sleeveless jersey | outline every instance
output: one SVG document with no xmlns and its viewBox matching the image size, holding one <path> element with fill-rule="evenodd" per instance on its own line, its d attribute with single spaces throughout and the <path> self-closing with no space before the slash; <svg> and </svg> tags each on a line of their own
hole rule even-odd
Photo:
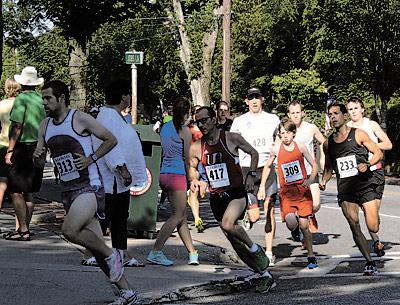
<svg viewBox="0 0 400 305">
<path fill-rule="evenodd" d="M 330 161 L 337 176 L 337 186 L 339 194 L 347 193 L 351 193 L 358 190 L 361 190 L 371 185 L 372 172 L 368 171 L 364 173 L 358 173 L 357 164 L 362 163 L 368 163 L 368 153 L 367 149 L 356 142 L 355 135 L 356 129 L 352 127 L 347 137 L 342 143 L 336 143 L 331 135 L 328 140 L 328 145 Z"/>
<path fill-rule="evenodd" d="M 306 172 L 304 156 L 298 147 L 297 143 L 293 141 L 294 145 L 294 149 L 291 151 L 287 151 L 282 143 L 279 150 L 277 158 L 279 183 L 283 186 L 294 184 L 302 184 L 307 177 L 307 172 Z"/>
<path fill-rule="evenodd" d="M 215 145 L 209 145 L 202 137 L 201 142 L 201 162 L 204 166 L 209 183 L 211 193 L 220 193 L 232 188 L 239 187 L 243 187 L 243 178 L 238 156 L 231 153 L 227 148 L 225 131 L 220 130 L 220 137 L 218 141 Z"/>
<path fill-rule="evenodd" d="M 295 138 L 294 137 L 295 141 L 303 143 L 306 147 L 308 151 L 315 161 L 314 142 L 314 137 L 312 132 L 313 128 L 312 124 L 311 124 L 307 122 L 303 121 L 301 125 L 302 128 L 297 130 Z M 304 161 L 305 166 L 307 174 L 309 176 L 312 172 L 312 165 L 307 162 L 309 161 L 305 160 Z"/>
<path fill-rule="evenodd" d="M 379 143 L 379 139 L 378 138 L 375 134 L 371 126 L 369 118 L 363 118 L 362 120 L 362 124 L 359 126 L 354 126 L 353 122 L 351 121 L 350 120 L 347 124 L 347 126 L 355 128 L 359 128 L 367 133 L 371 140 L 375 143 Z M 370 170 L 376 170 L 377 168 L 377 166 L 375 165 L 370 167 Z M 369 152 L 368 155 L 370 160 L 372 158 L 373 154 Z"/>
<path fill-rule="evenodd" d="M 162 174 L 177 174 L 186 175 L 184 156 L 183 140 L 180 137 L 174 125 L 172 120 L 163 125 L 160 132 L 160 136 L 161 144 L 163 151 L 163 155 L 161 167 L 160 172 Z"/>
<path fill-rule="evenodd" d="M 80 171 L 77 170 L 74 163 L 74 158 L 77 153 L 87 156 L 93 153 L 93 149 L 91 137 L 90 135 L 85 136 L 77 133 L 73 127 L 73 118 L 76 112 L 76 109 L 70 109 L 64 120 L 60 124 L 55 124 L 53 120 L 49 119 L 44 136 L 45 144 L 49 147 L 54 164 L 56 165 L 60 175 L 61 184 L 63 188 L 63 191 L 70 191 L 80 189 L 87 186 L 101 186 L 102 184 L 98 168 L 96 163 L 91 164 L 88 168 Z"/>
</svg>

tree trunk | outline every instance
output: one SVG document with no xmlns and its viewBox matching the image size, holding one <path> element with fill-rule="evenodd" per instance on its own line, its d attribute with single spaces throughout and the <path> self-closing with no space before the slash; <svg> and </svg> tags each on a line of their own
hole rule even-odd
<svg viewBox="0 0 400 305">
<path fill-rule="evenodd" d="M 0 76 L 2 75 L 3 67 L 3 41 L 4 33 L 3 16 L 2 12 L 3 10 L 3 1 L 1 1 L 0 6 L 0 36 L 1 34 L 0 41 Z"/>
<path fill-rule="evenodd" d="M 184 65 L 185 71 L 189 81 L 193 103 L 194 105 L 209 106 L 210 104 L 210 88 L 212 68 L 212 60 L 216 43 L 218 31 L 218 22 L 215 20 L 212 30 L 204 34 L 203 39 L 202 69 L 199 78 L 193 78 L 191 73 L 192 65 L 191 59 L 192 53 L 192 49 L 185 27 L 183 11 L 180 0 L 173 0 L 174 13 L 179 22 L 178 28 L 180 40 L 179 44 L 180 52 L 180 57 Z M 220 8 L 214 10 L 214 15 L 222 9 Z"/>
<path fill-rule="evenodd" d="M 86 73 L 87 51 L 82 48 L 73 38 L 70 38 L 68 42 L 69 56 L 69 74 L 71 79 L 70 90 L 70 102 L 72 107 L 83 110 L 86 105 L 86 99 L 87 95 L 86 88 Z"/>
</svg>

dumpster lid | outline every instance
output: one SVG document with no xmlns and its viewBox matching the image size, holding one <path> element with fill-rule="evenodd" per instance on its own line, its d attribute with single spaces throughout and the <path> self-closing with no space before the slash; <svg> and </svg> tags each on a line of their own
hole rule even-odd
<svg viewBox="0 0 400 305">
<path fill-rule="evenodd" d="M 141 141 L 154 142 L 160 142 L 160 136 L 153 130 L 151 125 L 147 125 L 135 124 L 136 125 L 132 125 L 138 133 L 141 140 Z"/>
</svg>

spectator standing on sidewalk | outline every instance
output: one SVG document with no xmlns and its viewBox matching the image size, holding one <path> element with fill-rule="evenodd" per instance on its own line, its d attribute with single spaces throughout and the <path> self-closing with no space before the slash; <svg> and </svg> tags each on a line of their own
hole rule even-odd
<svg viewBox="0 0 400 305">
<path fill-rule="evenodd" d="M 217 128 L 219 128 L 225 131 L 230 131 L 231 125 L 232 127 L 233 120 L 229 118 L 229 106 L 227 102 L 221 100 L 217 102 L 215 106 L 217 114 Z"/>
<path fill-rule="evenodd" d="M 173 261 L 167 258 L 162 251 L 163 246 L 176 228 L 181 239 L 189 253 L 188 265 L 199 265 L 198 254 L 194 247 L 187 221 L 187 186 L 188 182 L 187 174 L 189 167 L 189 150 L 192 139 L 192 134 L 187 126 L 190 116 L 190 103 L 186 98 L 182 97 L 176 99 L 173 105 L 173 119 L 162 126 L 160 133 L 161 143 L 163 150 L 163 156 L 160 173 L 160 186 L 167 194 L 171 207 L 171 214 L 160 230 L 156 241 L 151 251 L 146 258 L 149 263 L 167 266 L 173 265 Z"/>
<path fill-rule="evenodd" d="M 105 90 L 105 97 L 106 101 L 105 105 L 101 107 L 96 119 L 101 125 L 106 126 L 111 133 L 115 136 L 118 142 L 116 146 L 107 154 L 97 162 L 103 180 L 105 192 L 105 208 L 106 224 L 111 224 L 111 231 L 112 247 L 124 252 L 124 266 L 129 267 L 145 266 L 128 254 L 127 247 L 127 219 L 129 215 L 130 193 L 130 187 L 141 190 L 146 186 L 147 178 L 146 165 L 140 140 L 135 130 L 130 123 L 126 122 L 120 111 L 131 106 L 131 86 L 129 82 L 121 80 L 110 83 Z M 94 150 L 99 148 L 103 141 L 97 138 L 98 137 L 93 137 Z"/>
<path fill-rule="evenodd" d="M 51 81 L 42 87 L 43 103 L 48 117 L 44 119 L 40 125 L 38 143 L 34 153 L 34 162 L 38 165 L 44 164 L 47 147 L 51 152 L 51 156 L 59 169 L 64 207 L 67 212 L 62 228 L 62 232 L 66 239 L 84 247 L 93 253 L 100 267 L 110 280 L 119 289 L 118 298 L 108 305 L 129 304 L 137 304 L 137 294 L 130 289 L 123 273 L 124 269 L 121 252 L 110 248 L 104 242 L 100 225 L 98 219 L 104 215 L 104 190 L 96 162 L 113 148 L 117 143 L 116 138 L 90 115 L 74 109 L 69 108 L 69 91 L 67 85 L 61 81 Z M 104 141 L 98 149 L 94 151 L 91 134 Z"/>
<path fill-rule="evenodd" d="M 5 162 L 5 156 L 7 152 L 9 144 L 9 135 L 10 113 L 14 103 L 15 98 L 19 92 L 21 88 L 20 84 L 17 83 L 14 78 L 8 78 L 5 82 L 5 93 L 7 98 L 0 102 L 0 117 L 1 123 L 0 146 L 0 210 L 3 204 L 4 196 L 5 192 L 7 188 L 8 172 L 8 167 Z"/>
<path fill-rule="evenodd" d="M 39 78 L 34 67 L 28 66 L 23 69 L 21 74 L 14 76 L 15 80 L 21 85 L 21 93 L 17 95 L 12 108 L 10 116 L 10 121 L 9 146 L 5 158 L 6 164 L 10 166 L 8 176 L 8 187 L 17 218 L 18 222 L 18 228 L 15 232 L 11 232 L 4 237 L 8 240 L 21 241 L 29 241 L 31 237 L 29 226 L 32 216 L 34 208 L 33 193 L 40 190 L 42 179 L 44 166 L 40 167 L 35 167 L 33 163 L 32 158 L 38 139 L 38 131 L 40 123 L 44 118 L 45 114 L 40 93 L 35 91 L 35 87 L 43 83 L 43 78 Z"/>
<path fill-rule="evenodd" d="M 257 168 L 254 173 L 255 185 L 252 195 L 257 196 L 259 186 L 260 186 L 263 167 L 267 160 L 274 143 L 274 134 L 280 122 L 277 115 L 263 111 L 264 98 L 259 88 L 252 88 L 248 90 L 245 102 L 249 109 L 248 112 L 234 119 L 232 126 L 230 131 L 240 134 L 250 145 L 257 150 L 259 157 Z M 277 180 L 274 166 L 273 166 L 267 179 L 265 187 L 264 212 L 266 220 L 265 229 L 266 253 L 270 261 L 270 266 L 274 265 L 275 258 L 272 252 L 273 240 L 275 235 L 276 225 L 274 212 L 274 208 L 278 189 L 277 184 Z M 251 156 L 243 151 L 239 149 L 239 157 L 244 179 L 248 176 L 250 166 Z"/>
</svg>

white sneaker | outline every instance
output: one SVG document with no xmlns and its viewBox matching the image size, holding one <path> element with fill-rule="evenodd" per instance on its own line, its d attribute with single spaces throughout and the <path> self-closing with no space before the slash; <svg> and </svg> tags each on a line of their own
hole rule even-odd
<svg viewBox="0 0 400 305">
<path fill-rule="evenodd" d="M 123 260 L 120 251 L 114 248 L 112 250 L 112 254 L 108 257 L 105 260 L 109 268 L 109 277 L 111 282 L 114 283 L 118 282 L 121 278 L 123 274 L 124 270 L 123 265 Z"/>
<path fill-rule="evenodd" d="M 271 267 L 275 266 L 276 256 L 269 252 L 266 252 L 266 256 L 268 257 L 269 261 L 269 267 Z"/>
<path fill-rule="evenodd" d="M 132 290 L 128 290 L 122 289 L 119 292 L 119 297 L 117 298 L 112 302 L 107 305 L 128 305 L 139 304 L 138 298 L 136 292 Z"/>
</svg>

